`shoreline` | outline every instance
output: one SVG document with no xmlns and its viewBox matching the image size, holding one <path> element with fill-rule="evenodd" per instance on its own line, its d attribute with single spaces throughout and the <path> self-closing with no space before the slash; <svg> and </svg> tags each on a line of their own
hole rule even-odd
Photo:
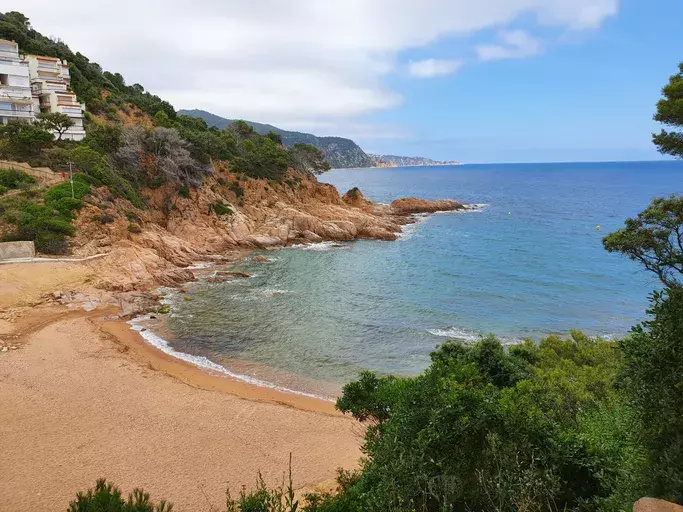
<svg viewBox="0 0 683 512">
<path fill-rule="evenodd" d="M 329 414 L 340 414 L 334 406 L 336 399 L 300 390 L 285 387 L 280 384 L 249 375 L 235 372 L 231 368 L 204 356 L 199 356 L 185 352 L 177 351 L 170 342 L 151 328 L 144 327 L 140 329 L 144 317 L 151 312 L 147 312 L 136 316 L 125 322 L 128 330 L 135 334 L 140 343 L 151 349 L 147 356 L 156 360 L 177 361 L 180 365 L 165 364 L 172 375 L 186 378 L 187 371 L 182 371 L 182 367 L 190 367 L 196 370 L 193 380 L 200 383 L 200 387 L 207 385 L 200 376 L 203 375 L 217 380 L 212 384 L 207 384 L 213 389 L 219 388 L 241 397 L 249 399 L 273 401 L 305 410 L 312 410 Z M 252 257 L 254 250 L 241 250 L 231 255 L 233 259 L 228 263 L 201 261 L 194 262 L 187 268 L 193 272 L 195 280 L 183 282 L 168 288 L 178 290 L 191 283 L 207 284 L 220 270 L 228 270 Z M 427 212 L 406 215 L 411 222 L 403 225 L 396 241 L 408 238 L 418 226 L 434 215 L 447 214 L 480 213 L 489 206 L 485 203 L 464 204 L 465 210 Z M 353 243 L 359 240 L 308 242 L 268 249 L 265 251 L 275 253 L 284 249 L 314 250 L 318 247 L 326 247 Z M 148 332 L 159 341 L 151 341 L 140 331 Z M 159 315 L 156 320 L 166 322 L 166 315 Z M 162 295 L 159 302 L 168 304 Z M 331 405 L 331 407 L 320 406 L 317 402 Z M 255 361 L 246 361 L 250 363 L 262 364 Z M 268 390 L 273 393 L 261 393 Z M 310 377 L 298 375 L 303 378 Z"/>
<path fill-rule="evenodd" d="M 334 403 L 321 397 L 305 396 L 293 390 L 289 391 L 263 386 L 248 382 L 226 375 L 220 375 L 206 368 L 167 353 L 144 339 L 140 332 L 134 330 L 129 322 L 122 320 L 106 320 L 97 325 L 101 330 L 113 338 L 114 342 L 124 346 L 139 358 L 141 362 L 192 387 L 205 390 L 217 391 L 248 400 L 274 403 L 305 411 L 335 416 L 343 416 L 335 407 Z"/>
</svg>

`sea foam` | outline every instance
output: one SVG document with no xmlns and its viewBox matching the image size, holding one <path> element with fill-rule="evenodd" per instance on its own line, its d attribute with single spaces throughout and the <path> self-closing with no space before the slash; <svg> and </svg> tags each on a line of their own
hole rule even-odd
<svg viewBox="0 0 683 512">
<path fill-rule="evenodd" d="M 278 391 L 332 402 L 332 400 L 326 397 L 310 393 L 303 392 L 280 386 L 276 384 L 249 376 L 235 373 L 221 365 L 203 356 L 197 356 L 178 351 L 171 347 L 167 341 L 153 332 L 143 327 L 140 322 L 149 317 L 142 316 L 127 322 L 134 331 L 138 332 L 145 341 L 168 355 L 194 365 L 200 368 L 216 372 L 234 379 L 260 387 L 271 389 Z"/>
</svg>

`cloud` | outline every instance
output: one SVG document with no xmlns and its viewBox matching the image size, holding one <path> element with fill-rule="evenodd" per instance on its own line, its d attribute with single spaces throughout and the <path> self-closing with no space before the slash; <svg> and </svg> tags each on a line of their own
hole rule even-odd
<svg viewBox="0 0 683 512">
<path fill-rule="evenodd" d="M 516 30 L 512 31 L 502 31 L 497 35 L 502 44 L 481 45 L 476 47 L 477 57 L 482 61 L 522 58 L 530 57 L 539 54 L 541 50 L 541 42 L 521 30 Z"/>
<path fill-rule="evenodd" d="M 461 60 L 440 60 L 432 58 L 415 62 L 411 62 L 409 66 L 409 75 L 420 78 L 429 78 L 447 75 L 454 73 L 459 70 L 463 63 Z"/>
<path fill-rule="evenodd" d="M 521 17 L 534 20 L 540 25 L 565 31 L 595 28 L 618 11 L 618 0 L 421 0 L 260 0 L 193 0 L 119 0 L 112 6 L 101 0 L 72 0 L 66 3 L 43 0 L 3 0 L 3 11 L 19 10 L 28 16 L 37 30 L 60 38 L 109 70 L 121 72 L 129 83 L 139 83 L 180 108 L 203 108 L 227 117 L 242 117 L 257 121 L 313 122 L 349 118 L 396 107 L 402 102 L 401 95 L 387 86 L 387 75 L 398 69 L 402 53 L 450 38 L 466 38 L 480 31 L 507 27 Z M 503 48 L 514 49 L 529 48 L 504 42 Z M 444 69 L 435 64 L 433 71 Z"/>
</svg>

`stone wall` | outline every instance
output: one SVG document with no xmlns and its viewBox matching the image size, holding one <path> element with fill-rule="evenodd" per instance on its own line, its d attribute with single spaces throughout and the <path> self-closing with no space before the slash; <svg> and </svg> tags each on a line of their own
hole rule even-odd
<svg viewBox="0 0 683 512">
<path fill-rule="evenodd" d="M 35 257 L 35 247 L 33 241 L 20 241 L 16 242 L 4 242 L 0 243 L 0 261 L 8 259 L 21 258 L 31 258 Z"/>
<path fill-rule="evenodd" d="M 52 171 L 50 168 L 44 167 L 39 167 L 33 168 L 27 163 L 16 162 L 12 161 L 0 160 L 0 169 L 11 169 L 25 172 L 27 174 L 35 178 L 41 186 L 48 187 L 53 186 L 66 180 L 66 178 L 62 176 L 62 173 Z"/>
</svg>

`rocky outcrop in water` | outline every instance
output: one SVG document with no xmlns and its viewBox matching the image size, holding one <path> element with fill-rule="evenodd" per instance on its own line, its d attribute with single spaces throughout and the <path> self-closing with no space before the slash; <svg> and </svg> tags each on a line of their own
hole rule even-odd
<svg viewBox="0 0 683 512">
<path fill-rule="evenodd" d="M 450 211 L 465 210 L 468 208 L 463 204 L 454 200 L 441 200 L 431 201 L 412 197 L 394 200 L 390 206 L 397 215 L 408 215 L 422 213 L 434 213 L 440 211 Z"/>
</svg>

